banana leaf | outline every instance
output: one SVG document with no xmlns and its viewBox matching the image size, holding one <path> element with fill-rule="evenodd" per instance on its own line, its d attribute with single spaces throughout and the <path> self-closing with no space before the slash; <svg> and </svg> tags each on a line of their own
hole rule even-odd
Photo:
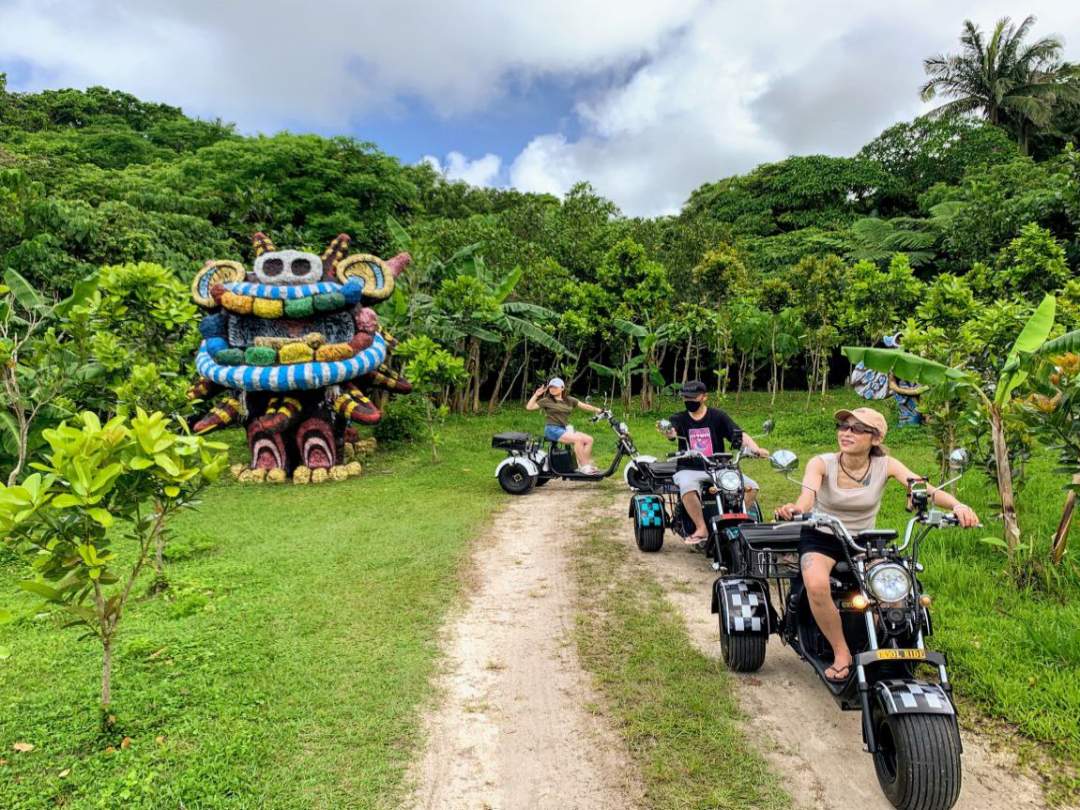
<svg viewBox="0 0 1080 810">
<path fill-rule="evenodd" d="M 998 379 L 995 396 L 995 404 L 1002 406 L 1013 391 L 1027 379 L 1028 372 L 1020 368 L 1021 355 L 1030 355 L 1040 350 L 1044 345 L 1053 327 L 1056 311 L 1056 299 L 1052 294 L 1048 294 L 1025 324 L 1009 353 Z"/>
<path fill-rule="evenodd" d="M 975 379 L 971 374 L 919 356 L 893 349 L 846 346 L 841 351 L 854 364 L 862 363 L 866 368 L 883 373 L 891 372 L 898 378 L 919 384 L 936 385 L 949 381 L 960 382 L 971 382 Z"/>
<path fill-rule="evenodd" d="M 1076 353 L 1080 352 L 1080 330 L 1075 330 L 1064 334 L 1057 338 L 1046 342 L 1039 348 L 1035 354 L 1039 356 L 1049 356 L 1068 353 Z"/>
</svg>

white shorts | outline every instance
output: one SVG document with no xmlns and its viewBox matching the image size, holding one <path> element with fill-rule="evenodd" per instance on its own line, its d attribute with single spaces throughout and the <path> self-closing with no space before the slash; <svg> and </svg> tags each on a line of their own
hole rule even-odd
<svg viewBox="0 0 1080 810">
<path fill-rule="evenodd" d="M 699 492 L 703 484 L 712 484 L 712 479 L 708 473 L 695 470 L 682 470 L 676 472 L 673 477 L 673 481 L 679 489 L 681 496 L 693 492 Z M 745 490 L 760 490 L 759 485 L 749 476 L 742 474 Z"/>
</svg>

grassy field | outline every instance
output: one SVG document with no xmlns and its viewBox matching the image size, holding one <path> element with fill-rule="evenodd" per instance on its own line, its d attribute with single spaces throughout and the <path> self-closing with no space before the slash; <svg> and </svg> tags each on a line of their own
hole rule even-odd
<svg viewBox="0 0 1080 810">
<path fill-rule="evenodd" d="M 0 604 L 26 616 L 0 629 L 0 730 L 0 808 L 78 807 L 295 808 L 393 806 L 418 740 L 418 721 L 435 659 L 437 627 L 461 589 L 459 574 L 470 544 L 505 498 L 491 474 L 500 455 L 489 448 L 489 434 L 501 429 L 539 427 L 538 416 L 514 410 L 494 416 L 450 420 L 440 466 L 430 467 L 425 446 L 379 454 L 363 478 L 319 487 L 216 485 L 198 513 L 184 516 L 171 547 L 171 591 L 133 605 L 122 629 L 114 680 L 115 726 L 102 733 L 96 711 L 99 651 L 70 632 L 57 632 L 59 618 L 33 612 L 34 600 L 17 595 L 14 582 L 26 574 L 21 562 L 0 551 Z M 1069 580 L 1058 597 L 1016 588 L 1006 576 L 1001 553 L 977 540 L 999 528 L 991 520 L 992 491 L 974 471 L 962 481 L 960 493 L 987 520 L 986 532 L 943 531 L 927 545 L 925 581 L 935 598 L 936 646 L 950 652 L 957 691 L 983 712 L 1010 724 L 1068 768 L 1080 763 L 1080 586 Z M 680 708 L 679 679 L 709 677 L 716 667 L 695 654 L 673 614 L 659 623 L 639 621 L 629 612 L 621 626 L 593 628 L 614 642 L 638 635 L 672 658 L 686 658 L 656 698 Z M 852 397 L 838 393 L 804 411 L 805 395 L 784 398 L 766 447 L 790 446 L 805 460 L 834 443 L 831 410 Z M 708 723 L 670 724 L 644 710 L 629 716 L 635 693 L 627 690 L 611 707 L 619 717 L 675 746 L 708 746 L 715 733 L 736 734 L 724 701 L 686 707 L 713 716 Z M 1062 498 L 1052 461 L 1042 453 L 1019 500 L 1025 528 L 1048 539 Z M 890 434 L 891 449 L 915 469 L 932 470 L 931 449 L 918 430 Z M 767 397 L 755 395 L 724 404 L 753 435 L 770 412 Z M 746 467 L 762 483 L 767 508 L 793 496 L 795 487 L 756 461 Z M 628 660 L 614 647 L 592 668 L 616 681 L 653 664 L 641 656 Z M 643 451 L 660 454 L 670 446 L 652 431 L 653 414 L 630 419 Z M 693 776 L 660 762 L 645 775 L 676 790 Z M 902 489 L 890 490 L 879 525 L 899 525 L 904 516 Z M 610 458 L 610 431 L 595 427 L 599 460 Z M 1066 770 L 1056 777 L 1060 794 L 1078 787 Z M 12 750 L 16 741 L 34 745 L 28 754 Z M 661 599 L 646 586 L 641 599 Z"/>
<path fill-rule="evenodd" d="M 93 642 L 77 642 L 75 632 L 58 632 L 59 617 L 33 613 L 34 600 L 17 596 L 14 583 L 26 570 L 9 556 L 0 570 L 0 603 L 29 616 L 0 628 L 0 643 L 9 654 L 0 664 L 0 807 L 9 810 L 57 806 L 85 808 L 360 808 L 392 803 L 416 743 L 418 710 L 428 698 L 437 627 L 459 591 L 458 574 L 471 538 L 479 534 L 503 497 L 491 473 L 496 459 L 472 423 L 460 423 L 447 432 L 443 463 L 432 469 L 423 447 L 379 455 L 362 478 L 316 487 L 222 484 L 212 489 L 198 513 L 182 516 L 170 552 L 171 591 L 132 606 L 122 628 L 114 682 L 115 728 L 101 733 L 96 708 L 100 655 Z M 12 751 L 17 741 L 35 746 L 29 754 Z"/>
</svg>

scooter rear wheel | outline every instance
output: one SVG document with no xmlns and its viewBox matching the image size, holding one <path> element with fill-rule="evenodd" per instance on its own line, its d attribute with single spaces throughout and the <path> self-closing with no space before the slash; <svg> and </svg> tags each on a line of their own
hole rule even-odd
<svg viewBox="0 0 1080 810">
<path fill-rule="evenodd" d="M 962 778 L 959 734 L 954 716 L 938 714 L 905 714 L 889 715 L 877 706 L 873 714 L 877 751 L 874 755 L 875 770 L 882 790 L 893 805 L 901 810 L 947 810 L 953 806 L 959 796 Z"/>
<path fill-rule="evenodd" d="M 498 473 L 498 480 L 500 485 L 508 494 L 523 495 L 530 491 L 536 484 L 537 478 L 529 473 L 528 469 L 523 464 L 513 463 L 501 468 Z"/>
</svg>

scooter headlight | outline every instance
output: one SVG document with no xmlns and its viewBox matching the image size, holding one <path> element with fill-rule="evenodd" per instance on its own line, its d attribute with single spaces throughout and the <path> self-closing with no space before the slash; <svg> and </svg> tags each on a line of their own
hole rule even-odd
<svg viewBox="0 0 1080 810">
<path fill-rule="evenodd" d="M 624 422 L 620 422 L 618 425 L 618 432 L 622 435 L 628 434 L 628 425 Z"/>
<path fill-rule="evenodd" d="M 718 481 L 720 488 L 727 492 L 732 493 L 737 492 L 740 488 L 742 484 L 742 480 L 740 474 L 733 470 L 727 470 L 720 474 Z"/>
<path fill-rule="evenodd" d="M 903 566 L 893 563 L 887 563 L 875 567 L 868 573 L 868 586 L 870 591 L 879 601 L 888 603 L 903 601 L 912 591 L 912 581 L 910 575 Z"/>
</svg>

